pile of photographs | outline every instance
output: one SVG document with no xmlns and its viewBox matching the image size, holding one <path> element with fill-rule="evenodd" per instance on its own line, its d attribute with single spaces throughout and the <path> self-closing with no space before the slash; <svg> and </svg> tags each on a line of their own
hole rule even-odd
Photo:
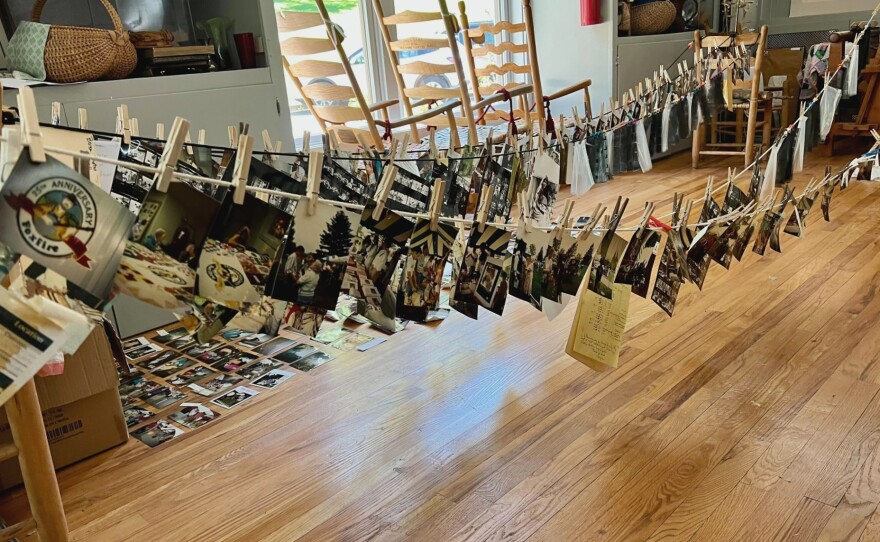
<svg viewBox="0 0 880 542">
<path fill-rule="evenodd" d="M 173 325 L 143 337 L 132 338 L 123 342 L 124 353 L 131 367 L 129 374 L 121 375 L 119 390 L 127 426 L 132 436 L 152 448 L 216 420 L 224 411 L 234 408 L 263 392 L 277 388 L 300 372 L 308 372 L 336 358 L 335 350 L 348 351 L 386 340 L 340 327 L 326 327 L 313 339 L 284 328 L 278 335 L 248 332 L 244 330 L 227 328 L 206 344 L 199 344 L 182 326 Z"/>
</svg>

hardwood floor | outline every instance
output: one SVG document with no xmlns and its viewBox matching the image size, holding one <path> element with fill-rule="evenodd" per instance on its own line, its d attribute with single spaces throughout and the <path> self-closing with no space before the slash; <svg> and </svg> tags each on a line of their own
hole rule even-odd
<svg viewBox="0 0 880 542">
<path fill-rule="evenodd" d="M 683 286 L 674 318 L 634 295 L 619 369 L 598 374 L 564 356 L 563 347 L 574 311 L 573 303 L 552 323 L 526 303 L 510 298 L 503 320 L 487 313 L 477 323 L 456 313 L 438 326 L 412 326 L 367 353 L 350 352 L 307 374 L 299 374 L 276 391 L 171 444 L 150 450 L 136 441 L 64 470 L 59 477 L 74 540 L 87 541 L 499 540 L 512 541 L 623 540 L 880 540 L 880 184 L 856 182 L 833 198 L 831 223 L 823 222 L 817 204 L 802 240 L 783 235 L 783 254 L 748 255 L 727 272 L 713 264 L 702 293 L 692 285 Z M 636 222 L 646 200 L 655 200 L 659 213 L 668 212 L 674 190 L 700 196 L 708 174 L 724 177 L 727 165 L 691 171 L 688 154 L 658 162 L 650 175 L 621 176 L 579 199 L 575 213 L 591 212 L 599 200 L 611 205 L 619 193 L 632 198 L 624 224 Z M 0 511 L 9 521 L 21 517 L 22 496 L 15 491 L 0 498 Z M 812 153 L 797 185 L 821 174 L 826 161 Z"/>
</svg>

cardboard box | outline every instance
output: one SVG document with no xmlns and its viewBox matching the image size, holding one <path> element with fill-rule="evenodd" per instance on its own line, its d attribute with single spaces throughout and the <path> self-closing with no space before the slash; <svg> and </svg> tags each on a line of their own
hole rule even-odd
<svg viewBox="0 0 880 542">
<path fill-rule="evenodd" d="M 64 373 L 57 376 L 37 377 L 35 382 L 55 468 L 59 469 L 123 443 L 129 440 L 118 391 L 118 378 L 115 361 L 110 344 L 110 340 L 101 326 L 97 325 L 75 355 L 66 357 Z M 0 463 L 0 490 L 19 485 L 22 481 L 17 458 Z M 4 408 L 0 410 L 0 444 L 13 442 Z"/>
</svg>

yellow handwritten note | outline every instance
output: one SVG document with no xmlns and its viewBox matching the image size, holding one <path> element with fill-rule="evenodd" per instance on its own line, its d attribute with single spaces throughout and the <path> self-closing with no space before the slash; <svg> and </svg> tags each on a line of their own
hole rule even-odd
<svg viewBox="0 0 880 542">
<path fill-rule="evenodd" d="M 628 314 L 631 289 L 629 285 L 614 284 L 611 301 L 585 288 L 582 292 L 566 348 L 567 354 L 595 370 L 600 371 L 617 367 Z"/>
</svg>

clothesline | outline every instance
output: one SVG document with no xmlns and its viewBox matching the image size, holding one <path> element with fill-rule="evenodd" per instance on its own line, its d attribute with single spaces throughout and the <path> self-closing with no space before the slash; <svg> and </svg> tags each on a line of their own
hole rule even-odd
<svg viewBox="0 0 880 542">
<path fill-rule="evenodd" d="M 46 151 L 78 158 L 106 163 L 145 173 L 157 174 L 161 172 L 160 168 L 115 159 L 96 156 L 67 149 L 46 146 Z M 819 100 L 828 87 L 827 82 L 797 120 L 786 128 L 773 144 L 752 162 L 730 179 L 731 183 L 756 166 L 780 142 L 791 133 L 794 127 Z M 174 171 L 171 180 L 197 182 L 224 187 L 233 187 L 236 183 Z M 247 186 L 243 189 L 248 192 L 274 196 L 296 201 L 306 197 L 277 190 Z M 747 213 L 735 212 L 726 216 L 718 217 L 704 223 L 694 223 L 693 227 L 703 227 L 722 222 L 726 222 L 747 216 Z M 318 198 L 318 201 L 353 210 L 364 210 L 363 205 Z M 473 224 L 473 219 L 440 216 L 438 221 L 454 224 Z M 828 80 L 829 84 L 847 64 L 855 50 L 854 47 L 845 57 Z M 748 215 L 753 216 L 776 207 L 764 200 Z M 865 27 L 853 40 L 857 44 L 880 10 L 878 3 Z M 613 132 L 631 123 L 641 121 L 629 115 L 629 119 L 601 132 L 606 133 Z M 699 84 L 688 93 L 692 94 L 731 67 L 723 67 L 711 78 Z M 547 227 L 531 226 L 535 230 L 552 231 L 561 228 L 567 231 L 579 231 L 579 228 L 567 228 L 560 225 Z M 430 215 L 424 213 L 398 212 L 402 216 L 419 219 L 430 219 Z M 491 222 L 486 225 L 515 230 L 515 224 Z M 817 187 L 821 187 L 840 178 L 840 174 L 824 179 Z M 621 108 L 625 114 L 628 106 L 644 98 L 648 94 L 642 94 L 639 100 L 627 102 Z M 617 228 L 616 231 L 637 231 L 642 228 L 636 227 Z M 303 156 L 265 151 L 274 156 Z M 655 217 L 661 220 L 674 216 L 674 212 Z M 725 184 L 712 190 L 710 195 L 725 189 Z M 662 108 L 646 113 L 646 116 L 651 116 L 662 110 Z M 607 230 L 599 225 L 593 231 L 602 232 Z M 676 104 L 685 99 L 683 95 L 671 103 Z M 663 231 L 660 227 L 648 226 L 647 229 Z M 692 201 L 696 203 L 705 201 L 705 196 Z M 530 149 L 524 152 L 536 152 L 538 149 Z M 602 114 L 590 120 L 601 119 Z M 7 142 L 6 138 L 0 137 L 0 141 Z M 692 69 L 703 69 L 696 65 Z M 771 178 L 763 182 L 774 182 Z M 614 112 L 605 113 L 605 117 Z M 686 75 L 682 73 L 677 79 Z"/>
</svg>

